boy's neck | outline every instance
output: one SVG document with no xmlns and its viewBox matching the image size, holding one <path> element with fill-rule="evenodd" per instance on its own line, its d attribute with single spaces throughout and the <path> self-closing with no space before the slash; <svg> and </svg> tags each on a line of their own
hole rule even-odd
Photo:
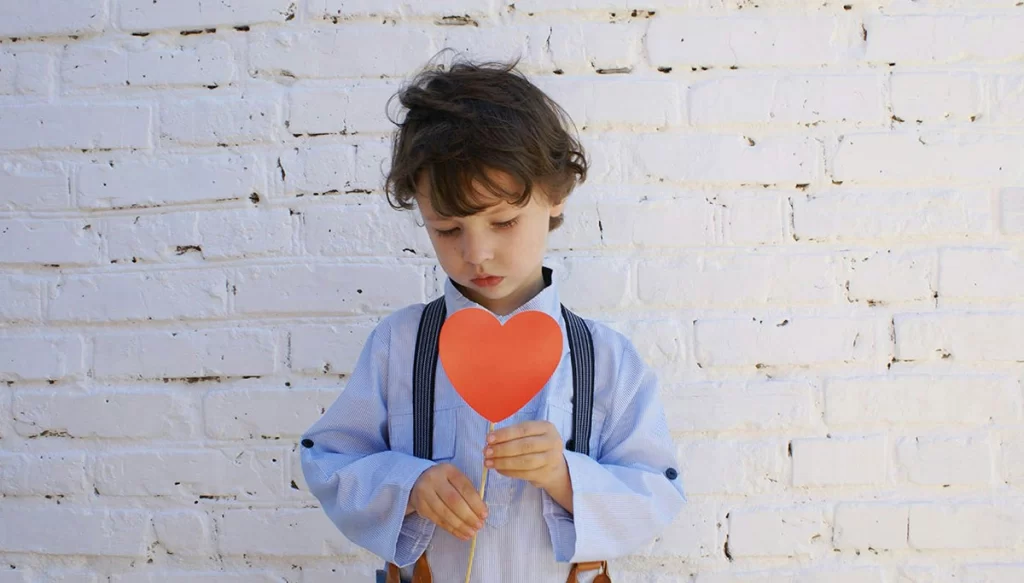
<svg viewBox="0 0 1024 583">
<path fill-rule="evenodd" d="M 515 290 L 507 296 L 499 299 L 492 299 L 479 296 L 471 290 L 465 288 L 452 280 L 453 285 L 468 299 L 482 306 L 498 316 L 505 316 L 513 312 L 531 300 L 547 287 L 549 283 L 544 276 L 544 267 L 540 266 L 533 277 L 519 289 Z"/>
</svg>

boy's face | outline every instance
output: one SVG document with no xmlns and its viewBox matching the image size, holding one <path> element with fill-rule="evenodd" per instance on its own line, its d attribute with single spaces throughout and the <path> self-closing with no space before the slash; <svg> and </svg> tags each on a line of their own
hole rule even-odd
<svg viewBox="0 0 1024 583">
<path fill-rule="evenodd" d="M 525 207 L 517 207 L 495 197 L 481 184 L 473 182 L 474 192 L 481 202 L 490 205 L 484 210 L 466 217 L 442 217 L 435 212 L 430 203 L 428 182 L 423 172 L 417 183 L 417 205 L 442 268 L 467 298 L 500 315 L 505 315 L 516 309 L 543 289 L 542 264 L 546 249 L 550 218 L 561 215 L 565 202 L 552 206 L 541 186 L 535 184 L 533 194 Z M 505 190 L 516 191 L 516 181 L 504 172 L 490 171 L 488 177 Z"/>
</svg>

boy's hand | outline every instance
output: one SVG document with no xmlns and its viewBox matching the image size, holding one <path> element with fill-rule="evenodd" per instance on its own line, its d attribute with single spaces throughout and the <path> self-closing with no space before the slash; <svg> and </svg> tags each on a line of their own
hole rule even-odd
<svg viewBox="0 0 1024 583">
<path fill-rule="evenodd" d="M 414 484 L 409 501 L 408 514 L 414 511 L 460 539 L 469 541 L 482 526 L 487 514 L 487 508 L 471 481 L 452 464 L 437 464 L 423 472 Z"/>
<path fill-rule="evenodd" d="M 486 466 L 494 469 L 503 475 L 528 481 L 539 489 L 551 490 L 568 481 L 568 469 L 564 455 L 564 445 L 557 429 L 549 421 L 528 421 L 495 431 L 488 436 L 484 452 Z"/>
</svg>

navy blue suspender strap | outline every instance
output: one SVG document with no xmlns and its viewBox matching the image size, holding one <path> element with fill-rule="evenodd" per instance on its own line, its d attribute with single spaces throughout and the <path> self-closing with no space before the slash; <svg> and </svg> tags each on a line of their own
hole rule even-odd
<svg viewBox="0 0 1024 583">
<path fill-rule="evenodd" d="M 442 297 L 429 303 L 422 313 L 417 334 L 414 362 L 413 391 L 414 456 L 425 459 L 433 459 L 433 427 L 435 382 L 438 359 L 438 344 L 440 332 L 446 317 L 446 309 L 444 298 Z"/>
<path fill-rule="evenodd" d="M 561 309 L 567 332 L 573 376 L 573 427 L 572 436 L 566 446 L 568 450 L 589 456 L 589 443 L 591 434 L 594 391 L 594 349 L 591 334 L 584 320 L 569 310 L 563 305 Z"/>
</svg>

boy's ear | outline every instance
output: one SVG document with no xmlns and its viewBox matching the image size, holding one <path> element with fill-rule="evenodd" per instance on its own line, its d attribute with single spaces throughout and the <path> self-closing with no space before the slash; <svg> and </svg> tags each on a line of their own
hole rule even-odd
<svg viewBox="0 0 1024 583">
<path fill-rule="evenodd" d="M 567 199 L 565 199 L 557 204 L 549 206 L 549 217 L 557 217 L 563 214 Z"/>
</svg>

